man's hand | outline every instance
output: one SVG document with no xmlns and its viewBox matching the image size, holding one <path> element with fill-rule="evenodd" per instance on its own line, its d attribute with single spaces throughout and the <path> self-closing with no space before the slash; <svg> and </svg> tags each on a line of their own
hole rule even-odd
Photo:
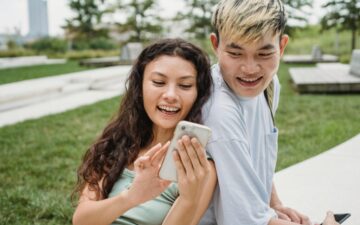
<svg viewBox="0 0 360 225">
<path fill-rule="evenodd" d="M 278 205 L 271 207 L 274 209 L 277 214 L 279 219 L 285 220 L 297 223 L 299 224 L 310 225 L 312 224 L 309 218 L 293 209 L 288 207 L 284 207 L 283 205 Z"/>
</svg>

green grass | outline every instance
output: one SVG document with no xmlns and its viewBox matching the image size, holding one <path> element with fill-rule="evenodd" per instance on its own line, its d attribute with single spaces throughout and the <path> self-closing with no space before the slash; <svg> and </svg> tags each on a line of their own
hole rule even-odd
<svg viewBox="0 0 360 225">
<path fill-rule="evenodd" d="M 277 170 L 282 169 L 320 153 L 331 148 L 360 133 L 360 118 L 359 114 L 360 108 L 360 99 L 359 95 L 300 95 L 294 92 L 291 86 L 290 77 L 287 68 L 296 66 L 289 64 L 282 64 L 280 68 L 279 75 L 280 81 L 282 85 L 280 104 L 276 115 L 277 125 L 280 131 L 279 136 L 279 149 Z M 297 66 L 306 66 L 304 65 L 296 65 Z"/>
<path fill-rule="evenodd" d="M 77 61 L 69 61 L 64 64 L 39 65 L 35 66 L 24 67 L 18 68 L 0 69 L 0 85 L 3 84 L 14 82 L 31 79 L 45 77 L 59 75 L 74 72 L 81 71 L 89 69 L 89 68 L 79 66 Z"/>
<path fill-rule="evenodd" d="M 0 224 L 5 225 L 35 224 L 40 225 L 57 224 L 71 224 L 71 218 L 73 211 L 70 201 L 70 197 L 76 178 L 76 170 L 80 162 L 81 157 L 86 149 L 99 133 L 117 107 L 119 99 L 115 98 L 61 114 L 25 122 L 11 126 L 0 128 L 0 199 Z"/>
<path fill-rule="evenodd" d="M 118 106 L 119 97 L 89 106 L 59 114 L 0 128 L 0 225 L 27 225 L 70 224 L 73 211 L 70 201 L 70 196 L 76 180 L 76 170 L 85 151 L 102 129 Z M 278 163 L 277 170 L 284 168 L 318 154 L 345 141 L 360 132 L 359 114 L 360 108 L 360 99 L 358 95 L 298 95 L 291 88 L 289 81 L 288 67 L 293 66 L 282 64 L 279 73 L 282 85 L 282 92 L 279 109 L 276 116 L 278 126 L 280 130 Z"/>
</svg>

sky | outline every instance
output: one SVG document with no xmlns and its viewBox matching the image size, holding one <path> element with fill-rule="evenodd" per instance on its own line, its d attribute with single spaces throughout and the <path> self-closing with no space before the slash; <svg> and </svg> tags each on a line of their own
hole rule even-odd
<svg viewBox="0 0 360 225">
<path fill-rule="evenodd" d="M 27 0 L 0 0 L 0 33 L 15 33 L 18 29 L 22 35 L 26 35 L 29 29 L 28 27 L 28 23 Z M 65 24 L 65 19 L 71 17 L 72 13 L 68 7 L 68 0 L 48 0 L 49 32 L 51 36 L 59 36 L 63 35 L 63 31 L 60 27 Z M 173 16 L 180 9 L 184 6 L 182 1 L 176 0 L 159 0 L 159 4 L 162 9 L 161 12 L 162 16 L 167 17 Z M 321 5 L 327 0 L 314 0 L 314 6 L 312 14 L 317 15 L 321 14 Z M 316 23 L 317 19 L 315 15 L 310 18 L 310 23 Z"/>
</svg>

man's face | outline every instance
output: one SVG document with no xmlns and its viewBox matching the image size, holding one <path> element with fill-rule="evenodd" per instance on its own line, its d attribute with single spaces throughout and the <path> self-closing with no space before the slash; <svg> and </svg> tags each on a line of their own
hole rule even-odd
<svg viewBox="0 0 360 225">
<path fill-rule="evenodd" d="M 280 35 L 267 35 L 257 42 L 244 43 L 240 41 L 238 42 L 233 42 L 225 37 L 220 36 L 219 43 L 215 34 L 212 34 L 210 38 L 214 49 L 217 56 L 221 72 L 224 80 L 237 95 L 244 97 L 254 97 L 262 93 L 269 84 L 276 73 L 278 69 L 281 57 L 288 41 L 288 35 L 283 35 L 280 40 Z"/>
</svg>

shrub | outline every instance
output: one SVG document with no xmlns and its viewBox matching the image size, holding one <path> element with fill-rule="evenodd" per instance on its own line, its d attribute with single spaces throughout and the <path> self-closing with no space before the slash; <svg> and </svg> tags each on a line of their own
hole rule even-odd
<svg viewBox="0 0 360 225">
<path fill-rule="evenodd" d="M 90 49 L 95 50 L 108 50 L 115 49 L 116 47 L 115 43 L 110 39 L 104 37 L 101 37 L 97 38 L 93 38 L 89 40 L 77 40 L 73 42 L 72 49 L 75 50 L 86 50 Z"/>
<path fill-rule="evenodd" d="M 66 40 L 57 38 L 43 38 L 33 42 L 28 45 L 30 49 L 32 49 L 38 52 L 66 52 L 67 50 L 67 44 Z"/>
<path fill-rule="evenodd" d="M 35 55 L 35 52 L 32 50 L 25 49 L 21 48 L 15 48 L 17 49 L 12 49 L 0 51 L 0 58 L 3 57 L 15 57 L 26 56 Z"/>
<path fill-rule="evenodd" d="M 88 58 L 106 57 L 111 56 L 118 56 L 119 54 L 119 50 L 108 51 L 100 50 L 84 50 L 80 51 L 71 51 L 65 52 L 67 53 L 62 56 L 57 56 L 66 58 L 70 60 L 78 60 Z"/>
</svg>

